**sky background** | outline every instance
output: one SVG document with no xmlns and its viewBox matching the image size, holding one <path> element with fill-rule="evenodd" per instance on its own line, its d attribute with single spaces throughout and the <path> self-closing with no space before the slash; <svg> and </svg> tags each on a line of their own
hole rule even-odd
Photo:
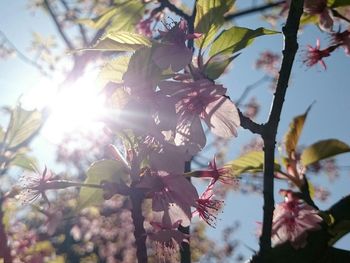
<svg viewBox="0 0 350 263">
<path fill-rule="evenodd" d="M 309 145 L 321 139 L 336 138 L 350 144 L 350 127 L 349 108 L 350 89 L 349 85 L 350 59 L 341 48 L 333 53 L 331 57 L 324 59 L 328 67 L 325 72 L 320 66 L 309 69 L 302 65 L 302 56 L 307 44 L 315 45 L 316 39 L 320 38 L 322 48 L 327 45 L 330 38 L 313 25 L 304 28 L 299 37 L 299 48 L 293 70 L 289 87 L 283 109 L 277 137 L 279 142 L 287 130 L 289 123 L 294 116 L 304 113 L 308 106 L 315 101 L 307 120 L 300 141 L 300 145 Z M 28 54 L 28 49 L 33 32 L 41 32 L 43 36 L 56 35 L 56 30 L 51 20 L 41 11 L 31 14 L 26 8 L 29 2 L 22 0 L 0 0 L 0 28 L 22 53 Z M 245 255 L 252 254 L 243 244 L 254 249 L 258 249 L 258 241 L 255 235 L 257 222 L 261 221 L 262 211 L 262 196 L 257 194 L 245 195 L 235 192 L 229 194 L 223 213 L 218 221 L 216 229 L 208 229 L 209 234 L 215 239 L 220 241 L 220 231 L 234 220 L 241 220 L 241 225 L 234 237 L 241 241 L 240 250 Z M 259 38 L 236 59 L 228 74 L 218 80 L 229 90 L 229 94 L 233 100 L 238 98 L 247 86 L 260 79 L 264 73 L 254 70 L 254 63 L 259 53 L 267 49 L 277 52 L 281 52 L 283 45 L 283 39 L 281 34 Z M 35 89 L 38 85 L 56 86 L 54 82 L 43 78 L 37 70 L 17 58 L 0 60 L 0 106 L 15 105 L 21 95 L 25 96 L 30 90 Z M 318 202 L 319 208 L 326 209 L 334 202 L 349 193 L 350 187 L 350 154 L 343 154 L 336 159 L 341 168 L 339 178 L 331 183 L 325 175 L 314 176 L 309 174 L 310 181 L 319 186 L 325 186 L 331 191 L 331 197 L 325 202 Z M 262 107 L 257 119 L 259 123 L 267 120 L 273 95 L 266 82 L 249 94 L 256 96 Z M 42 136 L 32 144 L 35 154 L 41 156 L 40 165 L 53 165 L 54 156 L 52 154 L 55 146 L 46 138 Z M 240 128 L 238 138 L 232 141 L 227 159 L 230 160 L 237 157 L 243 144 L 252 138 L 251 133 Z M 237 25 L 254 29 L 262 26 L 272 28 L 269 24 L 264 22 L 255 15 L 251 15 L 235 21 Z M 339 242 L 336 246 L 350 250 L 350 239 L 348 235 Z M 238 0 L 237 5 L 244 7 L 252 1 Z M 276 183 L 276 192 L 287 185 Z M 281 202 L 282 198 L 276 194 L 275 198 L 276 202 Z M 4 124 L 5 120 L 1 114 L 0 123 Z M 282 25 L 277 25 L 276 29 L 280 30 Z"/>
</svg>

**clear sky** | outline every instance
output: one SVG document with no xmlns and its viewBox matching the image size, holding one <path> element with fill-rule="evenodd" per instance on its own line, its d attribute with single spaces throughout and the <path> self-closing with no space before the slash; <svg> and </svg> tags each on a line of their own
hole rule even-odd
<svg viewBox="0 0 350 263">
<path fill-rule="evenodd" d="M 294 65 L 289 88 L 283 110 L 278 133 L 279 142 L 286 131 L 289 123 L 293 117 L 304 112 L 312 102 L 316 101 L 309 115 L 303 132 L 300 141 L 302 145 L 308 145 L 322 139 L 336 138 L 350 144 L 350 128 L 349 109 L 350 87 L 349 83 L 350 65 L 350 57 L 346 56 L 342 50 L 337 51 L 330 57 L 325 59 L 328 68 L 325 72 L 320 66 L 309 69 L 302 65 L 302 50 L 306 50 L 306 45 L 310 44 L 314 46 L 317 38 L 321 38 L 321 45 L 325 46 L 329 38 L 319 31 L 316 26 L 307 26 L 299 36 L 300 48 Z M 22 53 L 27 53 L 33 31 L 42 32 L 45 36 L 57 34 L 53 24 L 42 12 L 37 12 L 34 17 L 25 8 L 28 1 L 20 0 L 15 1 L 5 0 L 0 2 L 0 28 Z M 261 221 L 262 212 L 261 208 L 262 200 L 261 195 L 243 195 L 236 192 L 230 194 L 223 213 L 217 225 L 217 229 L 210 229 L 209 233 L 218 239 L 217 233 L 233 220 L 241 220 L 241 226 L 235 237 L 247 246 L 258 249 L 257 240 L 255 236 L 256 222 Z M 219 80 L 229 91 L 230 96 L 234 100 L 238 98 L 246 87 L 261 78 L 264 74 L 254 69 L 254 63 L 259 53 L 267 49 L 280 53 L 283 46 L 283 40 L 282 35 L 260 37 L 236 59 L 230 72 Z M 0 60 L 0 105 L 14 105 L 20 95 L 35 87 L 42 81 L 38 71 L 15 57 L 4 61 Z M 338 164 L 343 167 L 340 171 L 340 176 L 335 182 L 329 182 L 325 175 L 316 176 L 310 175 L 310 180 L 316 184 L 326 186 L 331 192 L 331 198 L 326 202 L 317 204 L 322 208 L 327 208 L 335 201 L 350 192 L 350 177 L 349 170 L 345 168 L 350 166 L 350 154 L 344 154 L 338 158 Z M 262 123 L 267 119 L 273 94 L 265 84 L 254 90 L 251 94 L 257 97 L 262 106 L 257 121 Z M 238 138 L 233 141 L 228 160 L 237 157 L 243 143 L 248 141 L 251 136 L 248 131 L 241 129 Z M 270 29 L 270 26 L 255 16 L 248 16 L 236 21 L 237 25 L 252 28 L 264 26 Z M 36 152 L 41 154 L 53 149 L 47 140 L 41 138 L 35 142 Z M 339 242 L 338 246 L 350 250 L 350 238 L 348 237 Z M 244 254 L 249 255 L 250 253 L 244 246 L 240 246 Z M 238 4 L 244 6 L 247 1 L 237 0 Z M 52 162 L 53 158 L 49 160 L 43 160 L 43 164 Z M 276 195 L 276 203 L 283 200 Z M 277 30 L 281 30 L 281 25 L 277 25 Z M 278 184 L 275 191 L 279 190 Z"/>
</svg>

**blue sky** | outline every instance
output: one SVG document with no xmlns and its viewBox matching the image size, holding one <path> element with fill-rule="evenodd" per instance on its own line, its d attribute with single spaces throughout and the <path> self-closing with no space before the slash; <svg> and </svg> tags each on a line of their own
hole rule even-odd
<svg viewBox="0 0 350 263">
<path fill-rule="evenodd" d="M 321 38 L 321 44 L 324 48 L 329 38 L 315 26 L 308 26 L 300 33 L 299 40 L 300 46 L 293 69 L 290 83 L 282 113 L 278 134 L 278 141 L 280 141 L 287 130 L 289 123 L 293 117 L 304 112 L 312 102 L 316 101 L 309 115 L 300 141 L 301 145 L 308 145 L 322 139 L 335 138 L 342 140 L 350 144 L 349 100 L 350 96 L 349 78 L 350 68 L 350 57 L 346 56 L 342 50 L 337 51 L 325 60 L 328 67 L 326 71 L 318 67 L 308 69 L 302 65 L 302 50 L 306 49 L 307 44 L 315 45 L 316 39 Z M 57 34 L 53 24 L 42 12 L 37 12 L 34 17 L 25 8 L 27 1 L 20 0 L 16 1 L 0 1 L 0 28 L 17 47 L 22 52 L 27 53 L 33 31 L 43 32 L 45 36 Z M 224 226 L 237 219 L 242 221 L 236 237 L 248 246 L 257 249 L 257 239 L 254 235 L 256 230 L 256 222 L 261 220 L 262 213 L 261 209 L 262 199 L 261 195 L 243 195 L 236 193 L 231 193 L 216 228 L 208 231 L 214 238 L 219 239 L 218 233 Z M 273 35 L 259 38 L 236 59 L 231 68 L 231 72 L 218 80 L 229 90 L 229 94 L 233 100 L 238 98 L 246 87 L 261 78 L 263 74 L 254 69 L 254 63 L 259 53 L 267 49 L 280 53 L 283 46 L 283 40 L 282 35 Z M 17 59 L 13 58 L 0 62 L 0 105 L 14 105 L 21 94 L 38 85 L 40 75 L 37 70 Z M 348 169 L 342 169 L 339 178 L 334 182 L 329 182 L 325 175 L 315 176 L 310 175 L 310 180 L 316 184 L 327 186 L 332 194 L 330 200 L 324 203 L 319 203 L 320 208 L 327 208 L 336 200 L 349 193 L 350 187 L 350 174 Z M 257 97 L 262 106 L 261 111 L 257 119 L 259 123 L 267 120 L 273 94 L 265 84 L 254 90 L 251 94 Z M 251 136 L 248 131 L 240 129 L 238 138 L 234 140 L 227 160 L 237 157 L 243 143 L 248 141 Z M 249 16 L 236 21 L 237 25 L 254 29 L 261 26 L 271 27 L 255 16 Z M 52 151 L 53 147 L 46 139 L 35 140 L 33 147 L 36 153 L 41 154 Z M 350 154 L 344 154 L 338 158 L 338 165 L 345 166 L 350 166 Z M 339 247 L 350 249 L 350 238 L 348 237 L 338 243 Z M 242 253 L 248 255 L 251 253 L 242 246 Z M 53 158 L 47 158 L 44 163 L 53 163 Z M 280 202 L 281 198 L 276 194 L 276 202 Z M 246 1 L 236 1 L 241 5 Z M 281 24 L 276 29 L 280 30 Z M 275 191 L 279 190 L 278 184 Z"/>
</svg>

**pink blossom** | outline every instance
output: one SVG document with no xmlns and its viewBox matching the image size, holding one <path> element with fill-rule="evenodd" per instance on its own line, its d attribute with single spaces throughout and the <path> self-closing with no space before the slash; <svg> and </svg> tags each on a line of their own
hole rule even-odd
<svg viewBox="0 0 350 263">
<path fill-rule="evenodd" d="M 138 33 L 142 34 L 148 37 L 152 37 L 152 29 L 151 31 L 152 18 L 148 18 L 141 21 L 136 25 L 136 30 L 137 28 Z"/>
<path fill-rule="evenodd" d="M 200 119 L 204 120 L 212 132 L 219 137 L 229 138 L 237 135 L 237 129 L 240 123 L 238 112 L 234 104 L 225 96 L 226 90 L 222 85 L 218 85 L 207 79 L 203 78 L 192 82 L 162 81 L 159 86 L 161 94 L 175 98 L 177 119 L 175 141 L 176 145 L 192 144 L 193 154 L 197 152 L 205 145 L 206 141 L 205 135 L 201 124 Z"/>
<path fill-rule="evenodd" d="M 318 211 L 297 197 L 292 191 L 286 190 L 282 190 L 279 192 L 285 195 L 285 201 L 277 205 L 275 209 L 273 218 L 272 235 L 272 240 L 275 245 L 281 244 L 289 241 L 295 249 L 305 247 L 307 240 L 308 232 L 311 231 L 317 230 L 321 228 L 319 224 L 322 222 L 322 218 L 318 215 Z"/>
<path fill-rule="evenodd" d="M 189 235 L 183 233 L 178 230 L 179 222 L 175 222 L 172 226 L 168 227 L 165 226 L 160 223 L 154 222 L 150 222 L 155 230 L 155 232 L 148 233 L 148 237 L 155 243 L 156 251 L 158 255 L 161 259 L 168 260 L 177 252 L 182 242 L 188 242 Z"/>
<path fill-rule="evenodd" d="M 319 25 L 322 30 L 327 31 L 332 31 L 333 23 L 333 19 L 331 14 L 331 10 L 327 7 L 327 0 L 306 0 L 304 4 L 304 12 L 311 15 L 315 15 L 319 16 Z"/>
<path fill-rule="evenodd" d="M 346 54 L 349 55 L 350 55 L 350 29 L 349 29 L 342 32 L 333 33 L 331 36 L 332 38 L 332 43 L 335 45 L 341 45 L 344 49 Z"/>
<path fill-rule="evenodd" d="M 218 212 L 222 207 L 224 203 L 222 200 L 217 200 L 212 198 L 214 197 L 213 190 L 213 184 L 210 184 L 197 201 L 196 212 L 195 210 L 194 214 L 198 214 L 207 224 L 215 228 L 217 216 L 216 218 L 216 216 Z"/>
<path fill-rule="evenodd" d="M 311 67 L 318 63 L 325 69 L 326 69 L 326 65 L 324 61 L 323 60 L 324 57 L 328 57 L 333 50 L 330 50 L 329 48 L 321 50 L 320 47 L 320 42 L 317 38 L 316 47 L 311 47 L 313 46 L 308 45 L 308 50 L 306 51 L 306 55 L 303 61 L 304 64 L 306 64 L 306 66 Z"/>
<path fill-rule="evenodd" d="M 202 178 L 210 178 L 212 179 L 209 185 L 213 185 L 218 181 L 229 184 L 233 182 L 234 180 L 234 176 L 235 176 L 231 168 L 229 167 L 224 167 L 218 168 L 216 164 L 216 159 L 214 156 L 214 158 L 209 164 L 209 166 L 207 170 L 199 171 L 201 179 Z"/>
<path fill-rule="evenodd" d="M 167 227 L 171 226 L 176 222 L 180 222 L 182 226 L 187 226 L 190 224 L 191 216 L 191 207 L 196 207 L 196 201 L 198 198 L 198 194 L 196 189 L 182 174 L 170 174 L 164 171 L 160 171 L 156 172 L 146 172 L 142 177 L 140 182 L 137 187 L 145 190 L 147 195 L 152 198 L 152 208 L 154 221 L 160 222 Z"/>
<path fill-rule="evenodd" d="M 169 24 L 165 24 L 167 31 L 160 31 L 161 39 L 161 43 L 155 46 L 154 52 L 152 57 L 154 62 L 162 69 L 168 69 L 170 66 L 172 70 L 176 72 L 182 69 L 191 62 L 192 56 L 192 51 L 186 47 L 185 42 L 186 40 L 195 38 L 200 36 L 200 34 L 187 34 L 187 24 L 183 19 L 179 22 L 173 22 L 172 28 Z"/>
</svg>

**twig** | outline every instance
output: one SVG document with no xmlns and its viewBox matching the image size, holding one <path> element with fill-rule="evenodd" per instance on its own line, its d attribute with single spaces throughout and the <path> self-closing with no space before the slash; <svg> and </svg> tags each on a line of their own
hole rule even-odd
<svg viewBox="0 0 350 263">
<path fill-rule="evenodd" d="M 262 135 L 264 131 L 264 125 L 262 124 L 258 124 L 252 120 L 248 117 L 243 114 L 240 110 L 241 109 L 238 109 L 239 117 L 240 117 L 241 127 L 242 127 L 249 130 L 253 133 Z"/>
<path fill-rule="evenodd" d="M 333 15 L 334 16 L 343 20 L 349 23 L 350 23 L 350 19 L 349 19 L 341 14 L 336 10 L 335 9 L 331 9 L 331 11 Z"/>
<path fill-rule="evenodd" d="M 226 21 L 239 17 L 246 15 L 251 14 L 258 12 L 264 11 L 264 10 L 272 8 L 280 5 L 285 3 L 286 1 L 284 0 L 273 3 L 270 3 L 255 7 L 244 10 L 226 15 L 225 18 Z"/>
<path fill-rule="evenodd" d="M 133 220 L 134 228 L 135 243 L 136 247 L 136 253 L 138 261 L 138 263 L 147 263 L 148 259 L 147 257 L 146 236 L 147 238 L 146 232 L 144 228 L 144 218 L 142 214 L 142 208 L 143 194 L 135 188 L 134 187 L 130 195 L 130 199 L 132 204 L 131 215 Z"/>
<path fill-rule="evenodd" d="M 11 250 L 9 246 L 8 245 L 8 240 L 7 236 L 3 222 L 4 214 L 2 208 L 3 210 L 3 203 L 5 199 L 1 196 L 0 195 L 0 258 L 3 258 L 3 262 L 6 263 L 12 263 Z"/>
<path fill-rule="evenodd" d="M 303 10 L 304 0 L 292 0 L 286 24 L 282 29 L 285 39 L 285 47 L 283 51 L 283 56 L 280 73 L 277 83 L 276 91 L 274 97 L 271 110 L 268 121 L 264 126 L 264 130 L 262 135 L 264 142 L 264 189 L 263 193 L 264 197 L 264 208 L 262 234 L 260 240 L 260 254 L 263 260 L 266 258 L 266 254 L 271 248 L 271 238 L 272 222 L 274 207 L 274 198 L 273 194 L 274 188 L 274 159 L 275 143 L 278 125 L 283 105 L 291 71 L 297 49 L 298 49 L 297 36 L 300 20 Z"/>
<path fill-rule="evenodd" d="M 15 52 L 18 58 L 24 62 L 34 67 L 40 71 L 40 73 L 47 77 L 51 77 L 43 68 L 43 67 L 34 60 L 31 59 L 22 53 L 8 38 L 4 32 L 0 30 L 0 35 L 3 39 Z"/>
<path fill-rule="evenodd" d="M 71 51 L 75 49 L 74 45 L 72 43 L 66 35 L 62 28 L 62 27 L 59 22 L 57 18 L 57 16 L 54 12 L 48 0 L 44 0 L 44 4 L 47 9 L 48 10 L 50 15 L 53 20 L 54 24 L 55 24 L 58 31 L 62 38 L 66 44 L 67 46 Z"/>
<path fill-rule="evenodd" d="M 158 0 L 161 5 L 168 8 L 169 10 L 173 12 L 187 21 L 191 20 L 191 16 L 187 14 L 180 9 L 178 8 L 167 0 Z"/>
<path fill-rule="evenodd" d="M 84 27 L 82 27 L 84 26 L 78 23 L 78 26 L 81 36 L 82 37 L 84 46 L 87 47 L 89 42 L 87 38 L 86 32 Z M 65 7 L 66 12 L 70 12 L 72 10 L 69 7 L 69 6 L 65 0 L 61 0 L 62 5 Z M 74 14 L 74 19 L 78 18 L 75 15 Z"/>
<path fill-rule="evenodd" d="M 242 102 L 248 95 L 252 90 L 256 88 L 262 83 L 271 78 L 267 75 L 264 75 L 263 77 L 252 84 L 248 85 L 245 89 L 242 94 L 239 98 L 235 103 L 235 104 L 238 108 Z"/>
</svg>

